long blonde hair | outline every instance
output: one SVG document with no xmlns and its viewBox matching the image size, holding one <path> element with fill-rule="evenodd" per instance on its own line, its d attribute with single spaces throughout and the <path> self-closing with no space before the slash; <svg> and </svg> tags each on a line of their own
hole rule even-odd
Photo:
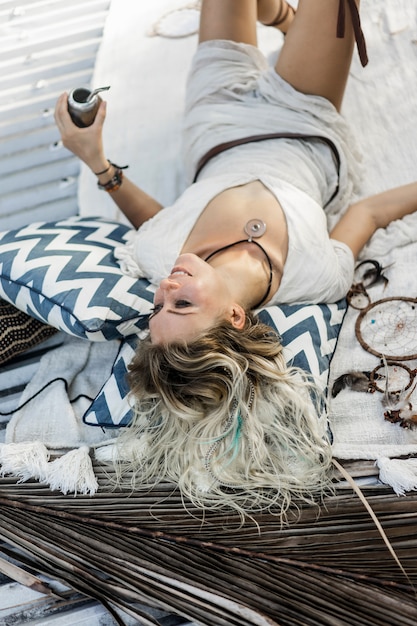
<svg viewBox="0 0 417 626">
<path fill-rule="evenodd" d="M 136 441 L 136 455 L 128 470 L 135 484 L 171 480 L 194 505 L 206 509 L 231 507 L 241 514 L 266 509 L 274 511 L 283 518 L 293 499 L 312 502 L 329 486 L 328 470 L 331 460 L 331 450 L 326 434 L 326 418 L 318 416 L 323 410 L 323 400 L 313 382 L 300 370 L 286 365 L 278 334 L 248 313 L 244 330 L 237 330 L 224 321 L 191 343 L 180 342 L 167 345 L 155 345 L 148 339 L 142 340 L 129 369 L 129 381 L 135 400 L 135 417 L 132 424 L 121 437 L 120 444 Z"/>
</svg>

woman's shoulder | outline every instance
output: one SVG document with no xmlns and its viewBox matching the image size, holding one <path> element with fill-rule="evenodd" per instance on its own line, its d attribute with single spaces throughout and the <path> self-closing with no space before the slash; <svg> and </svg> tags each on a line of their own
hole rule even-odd
<svg viewBox="0 0 417 626">
<path fill-rule="evenodd" d="M 300 302 L 309 303 L 333 302 L 345 296 L 353 278 L 354 259 L 348 248 L 331 239 L 328 232 L 326 215 L 319 204 L 302 191 L 287 183 L 280 183 L 276 188 L 287 222 L 288 232 L 288 251 L 280 286 L 270 302 L 271 304 Z"/>
<path fill-rule="evenodd" d="M 281 179 L 277 176 L 266 175 L 259 178 L 265 184 L 277 198 L 290 219 L 298 219 L 302 218 L 304 221 L 315 220 L 318 213 L 325 217 L 324 210 L 317 201 L 310 196 L 304 191 L 292 184 L 286 181 Z"/>
</svg>

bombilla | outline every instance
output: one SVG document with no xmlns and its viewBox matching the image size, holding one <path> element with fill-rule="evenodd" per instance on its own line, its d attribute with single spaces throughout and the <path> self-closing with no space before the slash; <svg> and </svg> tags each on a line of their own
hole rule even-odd
<svg viewBox="0 0 417 626">
<path fill-rule="evenodd" d="M 96 94 L 102 91 L 109 90 L 110 88 L 110 86 L 104 86 L 106 87 L 101 87 L 94 90 L 90 93 L 86 101 L 87 102 L 91 101 Z"/>
</svg>

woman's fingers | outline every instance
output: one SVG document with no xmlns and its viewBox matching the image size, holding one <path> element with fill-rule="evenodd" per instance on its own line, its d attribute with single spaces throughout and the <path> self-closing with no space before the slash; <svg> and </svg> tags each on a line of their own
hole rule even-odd
<svg viewBox="0 0 417 626">
<path fill-rule="evenodd" d="M 66 116 L 70 117 L 69 116 L 68 109 L 68 93 L 62 93 L 59 97 L 56 103 L 55 108 L 54 115 L 55 121 L 59 129 L 62 127 Z"/>
<path fill-rule="evenodd" d="M 61 136 L 63 145 L 88 164 L 92 161 L 96 161 L 98 156 L 102 154 L 102 130 L 106 115 L 106 103 L 101 101 L 94 123 L 86 128 L 79 128 L 72 120 L 68 111 L 68 94 L 64 93 L 59 96 L 56 104 L 54 117 Z"/>
</svg>

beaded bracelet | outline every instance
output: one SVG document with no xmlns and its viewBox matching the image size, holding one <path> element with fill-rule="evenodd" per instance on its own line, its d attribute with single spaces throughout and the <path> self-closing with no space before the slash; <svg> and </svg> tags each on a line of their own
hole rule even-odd
<svg viewBox="0 0 417 626">
<path fill-rule="evenodd" d="M 109 160 L 109 166 L 108 170 L 112 166 L 116 168 L 113 176 L 108 182 L 103 184 L 98 181 L 97 184 L 98 188 L 107 192 L 112 193 L 118 190 L 121 186 L 123 179 L 123 171 L 121 171 L 129 166 L 119 166 Z M 101 172 L 105 174 L 105 171 Z"/>
</svg>

